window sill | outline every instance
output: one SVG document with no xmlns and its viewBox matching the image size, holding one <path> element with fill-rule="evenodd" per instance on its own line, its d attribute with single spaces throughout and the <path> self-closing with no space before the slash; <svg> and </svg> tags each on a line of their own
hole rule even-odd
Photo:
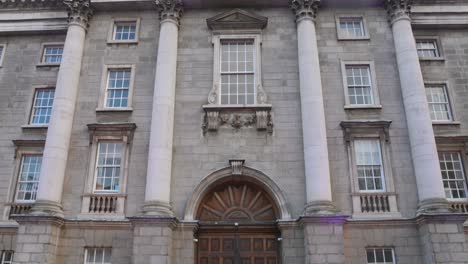
<svg viewBox="0 0 468 264">
<path fill-rule="evenodd" d="M 346 110 L 363 109 L 363 110 L 368 109 L 382 109 L 382 105 L 345 105 L 344 108 Z"/>
<path fill-rule="evenodd" d="M 125 108 L 98 108 L 97 107 L 96 112 L 104 112 L 102 113 L 109 112 L 132 112 L 133 110 L 133 108 L 131 107 L 127 107 Z"/>
<path fill-rule="evenodd" d="M 29 125 L 25 125 L 21 126 L 21 128 L 26 129 L 46 129 L 48 128 L 48 124 L 39 125 L 27 124 Z"/>
<path fill-rule="evenodd" d="M 108 39 L 107 44 L 111 45 L 114 44 L 138 44 L 138 40 L 109 40 Z"/>
<path fill-rule="evenodd" d="M 342 37 L 338 36 L 338 41 L 370 41 L 370 36 L 356 37 Z"/>
<path fill-rule="evenodd" d="M 461 125 L 461 122 L 459 121 L 434 121 L 432 122 L 433 126 L 457 126 Z"/>
<path fill-rule="evenodd" d="M 60 65 L 60 63 L 40 63 L 36 65 L 37 68 L 52 67 L 59 67 Z"/>
<path fill-rule="evenodd" d="M 422 62 L 438 61 L 445 61 L 445 58 L 443 57 L 437 57 L 427 58 L 423 58 L 419 57 L 419 60 Z"/>
<path fill-rule="evenodd" d="M 207 109 L 211 110 L 218 109 L 230 109 L 234 110 L 239 109 L 255 109 L 255 110 L 259 109 L 263 109 L 268 110 L 272 108 L 272 105 L 270 104 L 253 104 L 245 105 L 247 104 L 241 105 L 231 105 L 225 104 L 227 105 L 220 105 L 211 104 L 207 105 L 203 105 L 203 109 L 207 110 Z"/>
</svg>

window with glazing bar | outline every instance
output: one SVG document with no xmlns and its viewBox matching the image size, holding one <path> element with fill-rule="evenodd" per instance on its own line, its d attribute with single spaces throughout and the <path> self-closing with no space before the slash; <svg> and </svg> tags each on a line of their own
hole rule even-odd
<svg viewBox="0 0 468 264">
<path fill-rule="evenodd" d="M 125 22 L 115 22 L 114 25 L 113 36 L 113 40 L 124 41 L 136 40 L 137 22 L 135 21 L 127 21 Z"/>
<path fill-rule="evenodd" d="M 339 28 L 341 35 L 342 36 L 346 38 L 359 37 L 357 38 L 365 37 L 366 35 L 363 21 L 362 17 L 340 17 L 339 20 Z"/>
<path fill-rule="evenodd" d="M 44 48 L 43 52 L 42 63 L 49 64 L 56 64 L 60 63 L 62 59 L 63 49 L 63 45 L 45 45 Z"/>
<path fill-rule="evenodd" d="M 35 92 L 31 113 L 30 124 L 40 125 L 44 125 L 49 123 L 54 99 L 55 92 L 55 88 L 37 88 Z"/>
<path fill-rule="evenodd" d="M 36 200 L 38 186 L 39 182 L 42 160 L 42 155 L 24 154 L 21 159 L 20 168 L 17 187 L 16 198 L 16 202 L 32 202 Z"/>
<path fill-rule="evenodd" d="M 440 53 L 438 47 L 437 40 L 435 39 L 419 39 L 417 40 L 416 41 L 416 46 L 418 54 L 420 58 L 436 58 L 440 57 Z"/>
<path fill-rule="evenodd" d="M 13 258 L 14 252 L 11 250 L 5 250 L 1 252 L 1 260 L 0 264 L 12 264 L 13 262 Z"/>
<path fill-rule="evenodd" d="M 375 192 L 384 191 L 384 178 L 382 156 L 381 150 L 380 143 L 379 139 L 354 139 L 355 157 L 356 167 L 358 180 L 359 190 L 364 192 L 368 191 Z"/>
<path fill-rule="evenodd" d="M 84 264 L 111 264 L 111 248 L 85 248 L 85 253 Z"/>
<path fill-rule="evenodd" d="M 367 263 L 370 264 L 396 264 L 394 251 L 393 248 L 368 248 L 366 249 L 367 253 Z"/>
<path fill-rule="evenodd" d="M 349 101 L 350 105 L 370 105 L 374 104 L 372 81 L 371 73 L 369 65 L 346 65 L 345 67 L 346 71 L 347 85 Z"/>
<path fill-rule="evenodd" d="M 443 84 L 439 85 L 427 85 L 425 90 L 431 116 L 432 121 L 451 121 L 453 120 L 450 106 L 448 93 L 446 85 Z"/>
<path fill-rule="evenodd" d="M 106 93 L 105 106 L 108 108 L 124 108 L 128 107 L 128 103 L 131 77 L 131 73 L 132 69 L 130 68 L 114 68 L 108 70 L 107 82 Z"/>
<path fill-rule="evenodd" d="M 95 192 L 119 192 L 120 184 L 122 162 L 123 150 L 123 142 L 103 142 L 99 142 L 98 146 L 96 163 L 96 167 L 95 188 L 94 187 Z"/>
<path fill-rule="evenodd" d="M 255 104 L 255 85 L 254 48 L 254 40 L 246 39 L 242 40 L 221 40 L 221 90 L 220 94 L 221 100 L 221 104 L 229 104 L 236 105 Z"/>
<path fill-rule="evenodd" d="M 439 152 L 439 158 L 442 176 L 442 178 L 446 196 L 449 199 L 467 199 L 467 186 L 461 155 L 459 152 Z"/>
</svg>

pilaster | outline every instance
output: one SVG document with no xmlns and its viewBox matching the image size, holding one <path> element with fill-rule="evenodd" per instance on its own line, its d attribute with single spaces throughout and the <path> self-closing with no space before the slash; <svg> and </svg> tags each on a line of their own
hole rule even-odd
<svg viewBox="0 0 468 264">
<path fill-rule="evenodd" d="M 409 20 L 410 18 L 410 12 L 411 8 L 412 0 L 384 0 L 384 6 L 387 11 L 388 17 L 390 24 L 392 24 L 398 20 L 400 19 L 404 19 Z"/>
<path fill-rule="evenodd" d="M 66 5 L 68 14 L 68 21 L 69 25 L 75 24 L 83 27 L 86 29 L 89 25 L 89 21 L 93 15 L 93 11 L 90 6 L 90 0 L 65 0 L 62 2 Z"/>
<path fill-rule="evenodd" d="M 302 19 L 310 19 L 315 20 L 321 0 L 291 0 L 290 3 L 290 7 L 295 15 L 296 17 L 296 22 L 298 22 Z"/>
<path fill-rule="evenodd" d="M 162 23 L 168 20 L 174 22 L 178 25 L 180 24 L 180 20 L 182 16 L 183 12 L 183 2 L 180 0 L 156 0 L 155 3 L 156 3 L 156 7 L 159 13 L 161 22 Z"/>
</svg>

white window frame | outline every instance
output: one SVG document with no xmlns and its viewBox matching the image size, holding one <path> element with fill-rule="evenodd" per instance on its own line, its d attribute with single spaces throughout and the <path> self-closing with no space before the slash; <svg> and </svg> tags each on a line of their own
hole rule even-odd
<svg viewBox="0 0 468 264">
<path fill-rule="evenodd" d="M 424 61 L 428 61 L 435 60 L 437 61 L 444 60 L 443 52 L 440 39 L 439 37 L 431 36 L 415 36 L 415 44 L 418 54 L 419 60 Z M 434 42 L 436 46 L 436 51 L 438 56 L 434 57 L 423 57 L 419 56 L 419 53 L 417 47 L 417 42 L 419 41 L 427 41 Z"/>
<path fill-rule="evenodd" d="M 264 100 L 261 96 L 266 96 L 261 83 L 262 78 L 261 61 L 261 47 L 262 39 L 261 34 L 248 33 L 244 34 L 237 32 L 239 34 L 225 34 L 213 35 L 212 41 L 214 48 L 214 57 L 213 80 L 213 89 L 210 93 L 209 103 L 212 104 L 227 107 L 255 107 L 256 105 L 265 104 L 266 98 Z M 235 104 L 231 105 L 225 104 L 221 104 L 221 42 L 226 40 L 252 40 L 254 44 L 254 94 L 254 104 Z"/>
<path fill-rule="evenodd" d="M 30 111 L 29 116 L 28 127 L 48 127 L 49 123 L 35 123 L 31 122 L 33 121 L 35 106 L 37 93 L 39 90 L 43 90 L 50 89 L 54 90 L 54 99 L 52 100 L 55 100 L 55 87 L 46 85 L 44 86 L 36 86 L 34 89 L 32 102 Z M 52 108 L 51 113 L 53 110 L 53 105 L 52 103 L 51 110 Z"/>
<path fill-rule="evenodd" d="M 342 76 L 344 93 L 345 97 L 345 102 L 344 109 L 356 109 L 377 108 L 381 108 L 378 88 L 376 74 L 375 65 L 373 61 L 346 61 L 342 60 L 341 63 Z M 373 104 L 361 104 L 359 105 L 350 103 L 348 86 L 346 66 L 368 66 L 370 71 L 371 85 L 371 94 L 373 98 Z"/>
<path fill-rule="evenodd" d="M 353 139 L 352 143 L 352 147 L 354 151 L 354 166 L 353 170 L 355 171 L 355 178 L 357 182 L 357 188 L 358 192 L 363 193 L 377 193 L 386 192 L 386 185 L 385 181 L 386 181 L 385 167 L 382 148 L 382 143 L 378 137 L 371 137 L 361 138 L 357 137 Z M 378 150 L 380 154 L 381 164 L 380 163 L 381 169 L 381 176 L 380 176 L 382 188 L 379 190 L 361 190 L 359 187 L 359 180 L 360 178 L 358 174 L 358 167 L 356 153 L 357 155 L 356 150 L 357 149 L 356 142 L 359 141 L 373 141 L 377 142 Z"/>
<path fill-rule="evenodd" d="M 36 201 L 37 197 L 37 191 L 36 194 L 36 199 L 32 200 L 19 200 L 18 197 L 18 192 L 20 184 L 20 177 L 22 173 L 23 162 L 25 157 L 28 156 L 41 156 L 41 158 L 43 158 L 43 154 L 41 153 L 22 153 L 20 157 L 19 158 L 19 162 L 18 171 L 16 179 L 16 185 L 14 191 L 14 200 L 12 200 L 16 203 L 33 203 Z M 40 177 L 38 180 L 38 185 L 40 181 Z M 39 177 L 40 175 L 40 169 L 39 171 Z"/>
<path fill-rule="evenodd" d="M 93 192 L 94 194 L 113 193 L 121 193 L 120 189 L 121 187 L 120 183 L 122 178 L 123 170 L 123 166 L 125 162 L 124 157 L 125 159 L 126 143 L 121 140 L 101 140 L 96 143 L 97 144 L 96 148 L 94 173 Z M 120 171 L 119 182 L 119 188 L 117 191 L 113 190 L 98 190 L 97 191 L 96 186 L 98 175 L 98 170 L 99 166 L 98 161 L 98 157 L 100 153 L 101 148 L 101 144 L 102 144 L 105 143 L 121 144 L 122 148 L 121 153 L 121 163 L 119 167 Z"/>
<path fill-rule="evenodd" d="M 60 66 L 61 62 L 57 63 L 49 63 L 45 62 L 45 51 L 47 47 L 56 46 L 62 46 L 63 49 L 64 47 L 64 42 L 49 42 L 45 43 L 42 43 L 41 46 L 41 53 L 40 60 L 38 66 Z M 62 56 L 61 60 L 63 60 L 63 54 L 62 52 Z"/>
<path fill-rule="evenodd" d="M 2 249 L 1 254 L 0 264 L 13 264 L 14 252 L 13 250 L 3 250 Z M 11 254 L 11 258 L 10 260 L 6 260 L 5 257 L 6 259 L 6 254 Z"/>
<path fill-rule="evenodd" d="M 447 200 L 452 201 L 468 201 L 468 166 L 468 149 L 466 143 L 462 141 L 441 142 L 437 139 L 438 145 L 437 143 L 437 148 L 438 154 L 444 152 L 459 153 L 461 162 L 462 170 L 463 175 L 465 180 L 465 188 L 467 188 L 467 197 L 466 199 L 460 198 L 462 199 L 454 198 L 447 198 Z M 443 178 L 441 178 L 442 184 L 443 182 Z"/>
<path fill-rule="evenodd" d="M 0 53 L 0 69 L 3 65 L 4 58 L 6 53 L 5 53 L 7 45 L 4 43 L 0 43 L 0 47 L 2 47 L 3 48 L 1 52 Z"/>
<path fill-rule="evenodd" d="M 395 251 L 393 247 L 367 247 L 365 257 L 366 255 L 366 263 L 369 264 L 385 264 L 389 263 L 396 264 L 396 256 Z M 391 250 L 392 252 L 392 260 L 390 263 L 389 261 L 381 262 L 373 261 L 375 262 L 368 262 L 367 258 L 367 254 L 369 250 L 373 250 L 372 251 L 374 254 L 374 258 L 375 256 L 376 250 L 380 250 L 384 251 L 387 250 Z M 385 259 L 385 254 L 383 251 L 384 257 Z"/>
<path fill-rule="evenodd" d="M 449 119 L 447 120 L 432 120 L 432 117 L 431 119 L 433 124 L 435 125 L 440 124 L 440 125 L 447 124 L 458 124 L 456 117 L 455 108 L 453 104 L 452 95 L 453 94 L 450 88 L 449 83 L 448 81 L 425 81 L 425 89 L 432 86 L 439 86 L 444 87 L 446 97 L 449 110 Z M 430 107 L 428 111 L 431 111 Z M 428 103 L 428 108 L 429 106 L 429 101 Z M 425 92 L 427 91 L 426 89 Z M 426 96 L 427 98 L 427 93 Z"/>
<path fill-rule="evenodd" d="M 370 40 L 369 30 L 368 29 L 366 20 L 364 16 L 363 15 L 349 14 L 340 14 L 335 16 L 337 35 L 337 39 L 340 40 Z M 347 34 L 341 30 L 341 20 L 343 19 L 360 19 L 361 21 L 362 28 L 364 35 L 362 36 L 351 36 Z"/>
<path fill-rule="evenodd" d="M 109 250 L 109 252 L 111 260 L 112 260 L 112 247 L 85 247 L 84 258 L 83 264 L 111 264 L 112 262 L 113 261 L 109 262 L 87 262 L 87 257 L 91 250 L 92 250 L 95 255 L 96 251 L 96 250 L 101 249 L 105 250 Z"/>
<path fill-rule="evenodd" d="M 111 21 L 110 29 L 109 29 L 107 41 L 108 44 L 134 44 L 139 42 L 139 34 L 140 30 L 141 18 L 134 18 L 128 17 L 126 18 L 113 18 Z M 119 23 L 131 23 L 134 22 L 136 27 L 135 32 L 135 39 L 127 40 L 119 40 L 115 39 L 115 35 L 116 25 Z"/>
<path fill-rule="evenodd" d="M 100 97 L 98 105 L 97 111 L 133 111 L 132 104 L 133 98 L 133 94 L 135 78 L 135 64 L 113 64 L 111 65 L 104 65 L 102 75 L 101 82 Z M 128 101 L 127 107 L 106 107 L 109 72 L 117 69 L 130 69 L 131 73 L 130 75 L 130 79 L 128 91 Z"/>
</svg>

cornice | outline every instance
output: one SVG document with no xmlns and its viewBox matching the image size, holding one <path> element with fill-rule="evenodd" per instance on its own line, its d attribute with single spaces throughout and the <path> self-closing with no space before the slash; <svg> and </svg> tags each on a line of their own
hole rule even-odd
<svg viewBox="0 0 468 264">
<path fill-rule="evenodd" d="M 0 0 L 0 9 L 36 9 L 40 8 L 43 9 L 47 9 L 64 8 L 63 0 Z"/>
<path fill-rule="evenodd" d="M 178 26 L 180 24 L 180 20 L 182 16 L 183 12 L 183 4 L 182 0 L 155 0 L 156 7 L 159 13 L 161 22 L 162 22 L 167 20 L 175 22 Z"/>
<path fill-rule="evenodd" d="M 320 0 L 290 0 L 290 7 L 296 17 L 296 22 L 298 22 L 303 19 L 310 19 L 315 20 L 320 4 Z"/>
<path fill-rule="evenodd" d="M 384 0 L 384 8 L 386 9 L 388 17 L 389 22 L 392 24 L 401 19 L 406 19 L 410 20 L 410 14 L 412 2 L 414 0 Z"/>
<path fill-rule="evenodd" d="M 89 25 L 89 21 L 93 15 L 93 11 L 90 5 L 90 0 L 63 0 L 63 2 L 67 8 L 68 16 L 68 23 L 71 24 L 75 24 L 83 27 L 86 29 Z"/>
</svg>

